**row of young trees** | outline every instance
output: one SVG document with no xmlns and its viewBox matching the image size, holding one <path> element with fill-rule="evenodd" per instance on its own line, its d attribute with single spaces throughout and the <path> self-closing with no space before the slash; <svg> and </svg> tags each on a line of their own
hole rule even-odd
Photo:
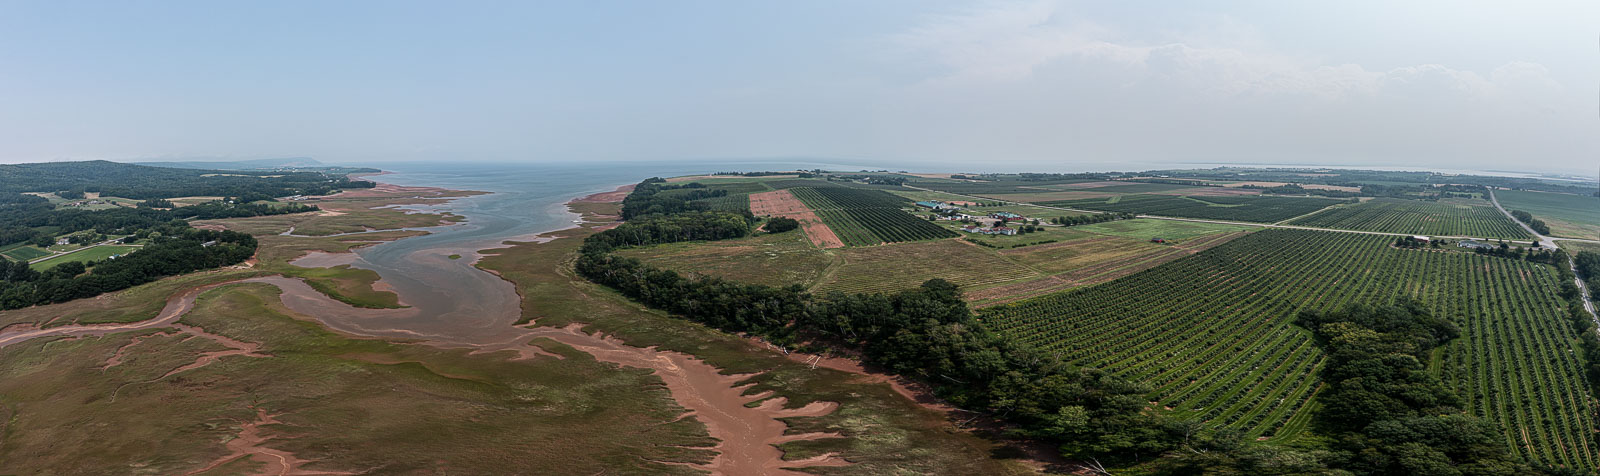
<svg viewBox="0 0 1600 476">
<path fill-rule="evenodd" d="M 1053 217 L 1050 219 L 1050 223 L 1067 226 L 1073 226 L 1087 224 L 1101 223 L 1111 221 L 1134 218 L 1137 215 L 1130 213 L 1101 213 L 1097 214 L 1089 214 L 1073 216 Z"/>
<path fill-rule="evenodd" d="M 1541 220 L 1537 219 L 1529 212 L 1521 210 L 1514 210 L 1510 212 L 1514 218 L 1529 226 L 1536 232 L 1542 235 L 1547 235 L 1551 234 L 1551 230 L 1547 224 Z"/>
<path fill-rule="evenodd" d="M 254 254 L 257 244 L 253 237 L 245 233 L 193 229 L 181 221 L 155 228 L 150 234 L 152 243 L 119 258 L 87 262 L 70 262 L 61 264 L 42 272 L 33 271 L 26 262 L 12 262 L 0 257 L 0 309 L 14 309 L 89 297 L 153 281 L 163 277 L 240 263 Z"/>
</svg>

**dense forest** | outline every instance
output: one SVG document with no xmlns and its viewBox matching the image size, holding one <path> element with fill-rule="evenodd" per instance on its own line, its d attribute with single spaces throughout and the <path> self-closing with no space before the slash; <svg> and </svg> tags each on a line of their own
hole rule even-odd
<svg viewBox="0 0 1600 476">
<path fill-rule="evenodd" d="M 238 196 L 254 193 L 275 197 L 298 195 L 321 195 L 344 189 L 374 187 L 373 182 L 348 179 L 344 176 L 312 172 L 228 171 L 154 167 L 105 161 L 87 161 L 0 165 L 0 193 L 41 192 L 66 192 L 70 195 L 88 192 L 133 199 L 168 198 L 192 196 Z"/>
<path fill-rule="evenodd" d="M 102 234 L 127 234 L 184 219 L 211 219 L 298 213 L 318 210 L 317 206 L 301 204 L 231 203 L 227 200 L 207 202 L 191 206 L 166 209 L 149 207 L 94 210 L 72 208 L 56 209 L 46 199 L 35 196 L 0 192 L 0 246 L 32 241 L 46 247 L 55 236 L 93 229 Z"/>
<path fill-rule="evenodd" d="M 202 230 L 192 228 L 182 221 L 155 227 L 145 233 L 150 242 L 142 248 L 120 257 L 87 263 L 67 262 L 41 272 L 34 271 L 24 262 L 11 262 L 0 257 L 0 309 L 15 309 L 29 306 L 63 302 L 128 288 L 164 277 L 240 263 L 254 254 L 258 243 L 252 236 L 238 232 Z"/>
</svg>

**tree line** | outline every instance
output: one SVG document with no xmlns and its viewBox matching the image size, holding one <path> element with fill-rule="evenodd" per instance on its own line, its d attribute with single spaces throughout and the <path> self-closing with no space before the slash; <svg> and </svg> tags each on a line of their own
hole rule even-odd
<svg viewBox="0 0 1600 476">
<path fill-rule="evenodd" d="M 0 309 L 13 309 L 85 298 L 150 282 L 163 277 L 236 264 L 244 261 L 255 253 L 257 245 L 255 238 L 245 233 L 194 229 L 181 221 L 154 228 L 148 235 L 151 242 L 140 249 L 116 258 L 87 262 L 67 262 L 41 272 L 32 270 L 26 262 L 13 262 L 0 257 Z"/>
<path fill-rule="evenodd" d="M 1050 223 L 1066 226 L 1073 226 L 1106 222 L 1125 219 L 1133 219 L 1136 215 L 1132 213 L 1127 213 L 1117 212 L 1113 213 L 1087 214 L 1083 215 L 1054 217 L 1050 219 Z"/>
<path fill-rule="evenodd" d="M 1513 210 L 1511 213 L 1513 217 L 1525 224 L 1541 235 L 1549 235 L 1551 232 L 1547 224 L 1541 220 L 1536 219 L 1532 214 L 1526 211 L 1518 210 Z"/>
<path fill-rule="evenodd" d="M 174 220 L 195 219 L 213 219 L 300 213 L 319 210 L 317 206 L 301 204 L 227 203 L 223 201 L 207 202 L 191 206 L 161 209 L 147 207 L 94 210 L 72 208 L 56 209 L 45 199 L 29 195 L 0 193 L 0 236 L 0 246 L 32 241 L 42 247 L 53 243 L 55 236 L 93 229 L 101 233 L 124 234 L 165 224 Z M 16 200 L 15 196 L 28 197 L 38 200 Z"/>
<path fill-rule="evenodd" d="M 101 161 L 0 165 L 0 192 L 67 192 L 67 196 L 82 197 L 83 191 L 133 199 L 168 198 L 191 196 L 236 196 L 257 193 L 272 197 L 296 195 L 320 195 L 351 188 L 371 188 L 376 184 L 369 181 L 351 180 L 343 175 L 312 172 L 224 171 L 157 167 Z"/>
</svg>

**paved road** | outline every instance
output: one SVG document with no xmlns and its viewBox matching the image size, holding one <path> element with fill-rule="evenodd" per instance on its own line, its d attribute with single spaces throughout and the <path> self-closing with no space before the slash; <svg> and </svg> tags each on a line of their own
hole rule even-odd
<svg viewBox="0 0 1600 476">
<path fill-rule="evenodd" d="M 1376 232 L 1291 225 L 1244 222 L 1219 220 L 1186 218 L 1141 214 L 1136 216 L 1140 218 L 1175 221 L 1260 227 L 1267 228 L 1293 229 L 1401 237 L 1415 235 L 1410 233 Z M 1110 213 L 1102 211 L 1068 208 L 1002 200 L 956 193 L 945 192 L 906 185 L 905 187 L 925 191 L 944 193 L 979 200 L 1013 203 L 1026 206 L 1083 213 L 1099 214 Z M 1434 236 L 1431 238 L 1450 239 L 1485 239 L 1480 237 L 1462 236 Z M 1600 244 L 1600 241 L 1557 238 L 1544 238 L 1554 240 L 1565 240 L 1589 242 Z M 1523 241 L 1507 240 L 1508 243 L 1532 245 L 1539 241 Z"/>
<path fill-rule="evenodd" d="M 1600 315 L 1596 315 L 1596 309 L 1590 298 L 1591 294 L 1585 282 L 1576 276 L 1577 272 L 1574 255 L 1569 252 L 1569 267 L 1574 275 L 1574 280 L 1579 288 L 1585 310 L 1589 312 L 1596 325 L 1596 331 L 1600 334 Z M 1500 204 L 1491 187 L 1489 195 L 1495 207 L 1513 221 L 1519 224 L 1529 233 L 1538 238 L 1539 243 L 1552 249 L 1557 248 L 1556 238 L 1547 237 L 1538 233 L 1528 225 L 1523 223 L 1512 215 Z M 1570 241 L 1595 242 L 1594 240 L 1566 239 Z"/>
</svg>

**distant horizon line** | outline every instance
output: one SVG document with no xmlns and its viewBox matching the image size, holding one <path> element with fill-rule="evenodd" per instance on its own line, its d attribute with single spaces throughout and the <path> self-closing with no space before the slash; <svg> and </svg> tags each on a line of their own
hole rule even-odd
<svg viewBox="0 0 1600 476">
<path fill-rule="evenodd" d="M 1359 164 L 1297 163 L 1237 161 L 1088 161 L 1041 163 L 1034 161 L 1007 162 L 990 160 L 984 167 L 972 168 L 970 162 L 957 159 L 883 159 L 813 156 L 766 156 L 762 157 L 710 157 L 642 159 L 619 158 L 607 159 L 583 159 L 584 163 L 679 163 L 701 161 L 712 163 L 750 164 L 803 162 L 854 169 L 894 169 L 918 172 L 971 173 L 1025 173 L 1030 172 L 1093 173 L 1153 171 L 1187 168 L 1235 167 L 1269 169 L 1329 169 L 1391 171 L 1535 178 L 1582 178 L 1588 180 L 1600 179 L 1600 174 L 1586 174 L 1571 170 L 1544 170 L 1525 171 L 1501 169 L 1460 169 L 1436 167 Z M 426 164 L 436 161 L 427 159 L 402 159 L 373 161 L 351 160 L 327 161 L 306 155 L 287 156 L 221 157 L 60 159 L 10 162 L 5 160 L 0 165 L 104 161 L 133 164 L 150 163 L 260 162 L 278 160 L 308 160 L 327 166 L 351 166 L 374 167 L 381 164 Z M 569 164 L 573 161 L 457 160 L 451 162 L 463 165 L 552 165 Z M 960 164 L 969 168 L 944 170 L 945 166 Z M 937 167 L 931 168 L 912 168 L 918 164 Z"/>
</svg>

